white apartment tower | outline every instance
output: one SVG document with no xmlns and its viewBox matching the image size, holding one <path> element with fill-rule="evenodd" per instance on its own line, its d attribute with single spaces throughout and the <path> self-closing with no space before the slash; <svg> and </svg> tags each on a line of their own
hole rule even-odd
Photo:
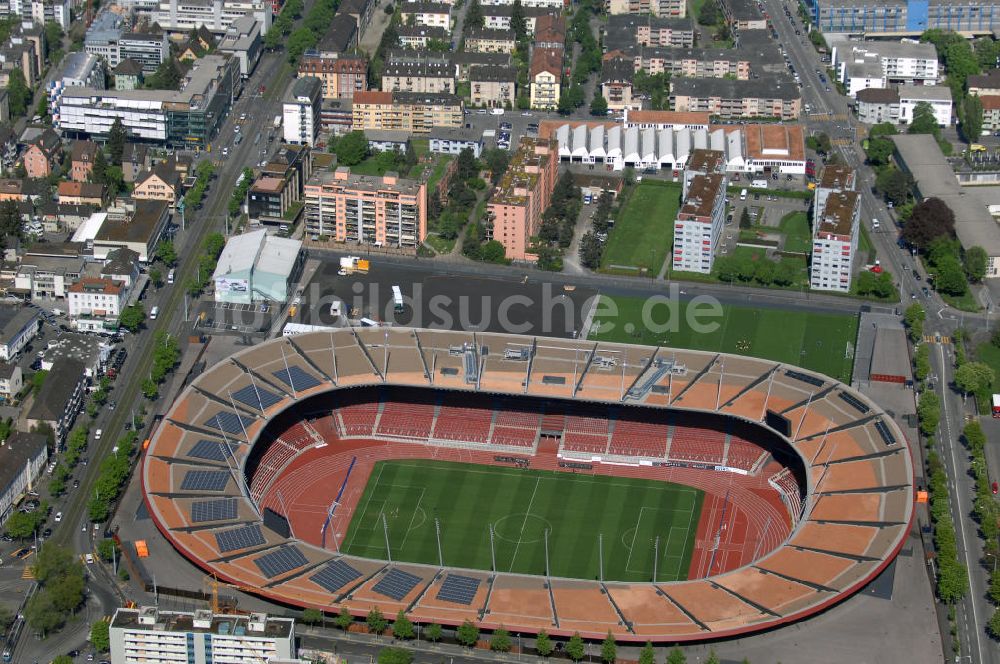
<svg viewBox="0 0 1000 664">
<path fill-rule="evenodd" d="M 725 198 L 727 181 L 724 172 L 725 161 L 723 152 L 704 149 L 697 149 L 692 152 L 683 180 L 683 201 L 674 224 L 673 269 L 693 272 L 710 273 L 714 262 L 714 256 L 725 221 Z"/>
<path fill-rule="evenodd" d="M 813 240 L 810 285 L 812 289 L 845 292 L 850 291 L 854 263 L 858 246 L 860 207 L 858 194 L 854 190 L 856 173 L 846 165 L 826 166 L 822 171 L 815 193 L 813 223 Z"/>
</svg>

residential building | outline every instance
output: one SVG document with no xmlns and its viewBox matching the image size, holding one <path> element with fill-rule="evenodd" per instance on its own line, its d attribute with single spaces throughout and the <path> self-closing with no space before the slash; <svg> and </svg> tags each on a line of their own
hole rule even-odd
<svg viewBox="0 0 1000 664">
<path fill-rule="evenodd" d="M 635 14 L 631 13 L 612 15 L 608 17 L 603 44 L 606 52 L 633 46 L 650 46 L 684 48 L 692 48 L 695 43 L 695 28 L 693 19 L 662 16 L 653 16 L 648 13 Z"/>
<path fill-rule="evenodd" d="M 5 523 L 16 507 L 28 491 L 38 490 L 38 482 L 48 459 L 48 442 L 46 436 L 39 433 L 30 433 L 14 431 L 7 440 L 0 441 L 0 493 L 0 524 Z"/>
<path fill-rule="evenodd" d="M 382 74 L 381 87 L 383 91 L 429 93 L 454 93 L 455 89 L 454 69 L 446 54 L 436 54 L 425 51 L 394 50 L 389 53 L 385 61 Z"/>
<path fill-rule="evenodd" d="M 146 145 L 138 143 L 126 143 L 123 153 L 122 169 L 124 182 L 133 182 L 138 174 L 150 168 L 151 164 Z"/>
<path fill-rule="evenodd" d="M 612 15 L 630 14 L 641 15 L 647 15 L 651 14 L 656 17 L 686 17 L 686 3 L 682 0 L 605 0 L 605 7 L 608 13 Z"/>
<path fill-rule="evenodd" d="M 549 110 L 555 110 L 558 106 L 562 71 L 563 55 L 563 49 L 537 49 L 533 49 L 529 72 L 530 90 L 530 105 L 532 109 Z"/>
<path fill-rule="evenodd" d="M 561 10 L 565 5 L 565 0 L 522 0 L 522 6 L 526 9 L 545 9 L 550 11 L 555 10 Z M 482 3 L 485 6 L 502 6 L 511 7 L 515 0 L 487 0 Z"/>
<path fill-rule="evenodd" d="M 751 30 L 767 30 L 767 21 L 760 7 L 755 0 L 723 0 L 720 5 L 727 22 L 734 31 Z"/>
<path fill-rule="evenodd" d="M 46 178 L 59 166 L 63 156 L 62 144 L 58 134 L 51 129 L 46 129 L 29 142 L 22 158 L 27 177 L 32 178 Z"/>
<path fill-rule="evenodd" d="M 199 59 L 184 77 L 180 91 L 162 90 L 100 91 L 83 87 L 65 88 L 51 110 L 54 124 L 65 134 L 106 137 L 115 119 L 120 118 L 128 134 L 136 140 L 180 148 L 203 149 L 214 139 L 227 116 L 240 77 L 238 61 L 226 55 L 212 54 Z"/>
<path fill-rule="evenodd" d="M 321 103 L 322 82 L 316 77 L 300 77 L 291 82 L 282 104 L 283 116 L 283 139 L 287 143 L 313 146 L 319 130 L 319 118 Z"/>
<path fill-rule="evenodd" d="M 261 34 L 265 35 L 270 28 L 272 20 L 272 6 L 270 0 L 159 0 L 154 4 L 152 0 L 136 8 L 138 14 L 148 17 L 150 24 L 157 23 L 164 31 L 186 34 L 197 28 L 204 28 L 215 34 L 222 34 L 235 22 L 249 13 L 261 24 Z"/>
<path fill-rule="evenodd" d="M 936 48 L 931 43 L 889 42 L 872 41 L 868 42 L 833 41 L 832 46 L 832 63 L 837 72 L 838 79 L 847 87 L 849 96 L 854 97 L 859 90 L 871 87 L 885 88 L 892 84 L 923 85 L 935 85 L 941 75 Z"/>
<path fill-rule="evenodd" d="M 124 283 L 104 278 L 83 278 L 70 286 L 67 295 L 68 313 L 71 323 L 78 331 L 103 333 L 114 332 L 118 330 L 118 318 L 126 302 L 127 292 Z"/>
<path fill-rule="evenodd" d="M 65 359 L 55 363 L 49 371 L 50 375 L 58 376 L 58 380 L 46 380 L 34 400 L 33 405 L 27 414 L 25 422 L 28 427 L 49 426 L 53 432 L 56 447 L 61 448 L 82 405 L 87 381 L 83 363 L 72 359 Z"/>
<path fill-rule="evenodd" d="M 359 36 L 363 35 L 371 21 L 372 16 L 378 4 L 375 0 L 343 0 L 338 9 L 338 13 L 353 18 L 356 23 Z"/>
<path fill-rule="evenodd" d="M 264 167 L 259 177 L 249 190 L 247 197 L 248 212 L 250 219 L 261 223 L 278 225 L 292 221 L 290 212 L 302 207 L 297 205 L 302 199 L 305 183 L 311 177 L 313 165 L 313 155 L 307 146 L 286 145 L 282 147 Z"/>
<path fill-rule="evenodd" d="M 366 58 L 358 56 L 323 57 L 318 55 L 310 56 L 306 55 L 300 60 L 298 68 L 298 77 L 304 77 L 309 76 L 317 78 L 322 82 L 322 99 L 341 99 L 352 100 L 356 92 L 367 91 L 367 76 L 368 62 Z"/>
<path fill-rule="evenodd" d="M 566 33 L 566 22 L 564 17 L 560 14 L 548 14 L 537 17 L 534 32 L 533 48 L 538 49 L 565 49 Z"/>
<path fill-rule="evenodd" d="M 608 109 L 618 111 L 628 108 L 634 108 L 641 109 L 641 100 L 633 104 L 632 95 L 632 80 L 635 74 L 632 61 L 616 57 L 604 59 L 600 78 L 601 94 L 607 101 Z"/>
<path fill-rule="evenodd" d="M 241 76 L 246 79 L 254 72 L 263 51 L 263 43 L 261 25 L 253 16 L 248 14 L 234 21 L 228 28 L 219 42 L 218 47 L 219 52 L 228 54 L 237 59 L 239 63 Z"/>
<path fill-rule="evenodd" d="M 364 134 L 368 142 L 369 150 L 376 152 L 385 152 L 389 151 L 402 153 L 405 152 L 410 142 L 410 133 L 405 131 L 392 130 L 365 129 Z"/>
<path fill-rule="evenodd" d="M 899 122 L 905 124 L 910 124 L 913 119 L 914 110 L 919 103 L 928 103 L 934 112 L 934 116 L 939 126 L 950 126 L 952 122 L 952 100 L 951 89 L 947 86 L 919 85 L 899 85 L 898 92 L 900 99 Z"/>
<path fill-rule="evenodd" d="M 697 79 L 679 78 L 672 81 L 670 95 L 672 109 L 678 111 L 706 111 L 723 119 L 776 117 L 782 120 L 793 120 L 799 116 L 801 109 L 801 91 L 789 75 L 762 75 L 755 79 L 746 81 L 727 79 Z"/>
<path fill-rule="evenodd" d="M 40 329 L 41 323 L 41 317 L 38 310 L 28 306 L 12 305 L 0 305 L 0 360 L 7 362 L 14 360 L 35 337 Z"/>
<path fill-rule="evenodd" d="M 122 283 L 126 293 L 126 297 L 137 284 L 141 273 L 138 253 L 125 247 L 109 251 L 100 272 L 100 278 Z"/>
<path fill-rule="evenodd" d="M 17 137 L 11 128 L 7 126 L 0 125 L 0 175 L 9 173 L 16 163 L 18 154 L 18 142 Z M 0 95 L 0 101 L 4 100 L 6 95 Z"/>
<path fill-rule="evenodd" d="M 82 183 L 89 181 L 92 172 L 94 161 L 100 148 L 94 142 L 86 140 L 79 140 L 73 142 L 70 154 L 71 165 L 70 172 L 70 177 L 73 181 Z"/>
<path fill-rule="evenodd" d="M 0 7 L 0 12 L 10 17 L 19 17 L 25 21 L 31 21 L 41 26 L 48 22 L 56 22 L 65 32 L 71 28 L 71 2 L 67 0 L 10 0 Z"/>
<path fill-rule="evenodd" d="M 895 124 L 899 123 L 900 99 L 898 91 L 892 88 L 866 88 L 858 91 L 856 96 L 858 117 L 860 122 L 868 124 L 876 124 L 884 122 Z"/>
<path fill-rule="evenodd" d="M 302 241 L 270 235 L 264 229 L 230 237 L 219 258 L 213 277 L 216 302 L 239 303 L 247 304 L 257 301 L 285 302 L 289 298 L 304 261 L 304 255 L 301 250 Z"/>
<path fill-rule="evenodd" d="M 472 65 L 469 76 L 471 104 L 475 106 L 488 107 L 513 108 L 516 100 L 516 71 L 512 66 Z"/>
<path fill-rule="evenodd" d="M 24 385 L 22 368 L 15 362 L 0 363 L 0 400 L 5 401 L 11 401 L 19 395 Z M 2 506 L 2 498 L 0 498 L 0 506 Z"/>
<path fill-rule="evenodd" d="M 993 2 L 970 4 L 961 3 L 950 0 L 891 0 L 880 2 L 868 0 L 806 0 L 805 4 L 812 23 L 825 33 L 864 34 L 870 36 L 888 35 L 895 36 L 908 35 L 917 36 L 929 29 L 939 29 L 964 33 L 990 33 L 1000 22 L 1000 6 Z"/>
<path fill-rule="evenodd" d="M 57 186 L 58 202 L 62 204 L 101 206 L 105 203 L 107 192 L 105 185 L 92 182 L 63 181 Z"/>
<path fill-rule="evenodd" d="M 484 17 L 484 27 L 491 29 L 510 30 L 510 20 L 513 13 L 513 4 L 489 5 L 484 4 L 482 8 Z M 556 8 L 541 6 L 532 7 L 523 6 L 522 10 L 529 35 L 533 35 L 535 31 L 535 22 L 539 16 L 558 14 L 560 10 Z"/>
<path fill-rule="evenodd" d="M 353 130 L 353 103 L 351 99 L 324 99 L 321 106 L 320 117 L 321 130 L 330 133 L 335 136 L 340 136 Z"/>
<path fill-rule="evenodd" d="M 141 65 L 136 61 L 130 58 L 122 60 L 113 70 L 114 86 L 115 90 L 136 90 L 141 86 L 143 78 L 143 71 Z"/>
<path fill-rule="evenodd" d="M 691 177 L 685 177 L 684 198 L 674 223 L 674 239 L 672 259 L 673 270 L 710 274 L 725 221 L 726 175 L 720 172 L 694 173 Z M 720 165 L 723 154 L 716 152 Z"/>
<path fill-rule="evenodd" d="M 471 150 L 475 158 L 479 158 L 483 148 L 483 140 L 481 131 L 474 129 L 460 128 L 458 129 L 434 129 L 429 135 L 429 151 L 433 153 L 451 154 L 456 155 L 466 149 Z"/>
<path fill-rule="evenodd" d="M 465 50 L 476 52 L 499 53 L 513 53 L 516 43 L 515 37 L 509 30 L 473 27 L 464 28 Z"/>
<path fill-rule="evenodd" d="M 47 243 L 43 245 L 36 245 L 28 249 L 22 259 L 15 276 L 15 291 L 32 300 L 64 298 L 69 285 L 78 280 L 85 270 L 86 261 L 82 255 L 83 245 L 72 243 Z M 0 350 L 0 359 L 2 359 L 2 350 Z"/>
<path fill-rule="evenodd" d="M 319 54 L 334 57 L 352 52 L 358 43 L 359 33 L 357 23 L 352 17 L 344 14 L 336 14 L 331 20 L 329 28 L 319 42 L 316 49 Z"/>
<path fill-rule="evenodd" d="M 970 75 L 967 79 L 967 83 L 968 93 L 973 96 L 1000 96 L 1000 69 L 991 69 L 982 74 Z"/>
<path fill-rule="evenodd" d="M 813 290 L 829 290 L 849 293 L 853 269 L 853 263 L 856 256 L 859 231 L 860 208 L 858 192 L 852 191 L 833 191 L 826 196 L 824 207 L 814 214 L 810 286 Z"/>
<path fill-rule="evenodd" d="M 124 247 L 136 252 L 139 256 L 139 260 L 147 264 L 155 254 L 155 249 L 169 221 L 169 203 L 162 200 L 135 200 L 131 203 L 118 207 L 110 207 L 105 211 L 94 213 L 90 219 L 75 232 L 73 242 L 92 243 L 94 258 L 102 260 L 116 249 Z"/>
<path fill-rule="evenodd" d="M 616 58 L 630 60 L 634 72 L 642 70 L 649 74 L 669 73 L 673 76 L 680 76 L 692 78 L 733 78 L 741 80 L 751 79 L 751 53 L 740 49 L 686 48 L 651 46 L 637 46 L 633 46 L 605 53 L 605 59 Z"/>
<path fill-rule="evenodd" d="M 984 131 L 996 132 L 1000 130 L 1000 95 L 979 95 L 983 110 L 983 123 L 982 127 Z"/>
<path fill-rule="evenodd" d="M 400 43 L 407 49 L 426 49 L 431 41 L 435 41 L 450 44 L 450 32 L 442 27 L 431 27 L 415 25 L 412 26 L 402 25 L 397 28 Z"/>
<path fill-rule="evenodd" d="M 338 242 L 368 245 L 414 248 L 425 239 L 427 228 L 427 198 L 426 183 L 402 178 L 391 172 L 381 177 L 352 174 L 348 167 L 340 167 L 333 171 L 315 172 L 305 187 L 305 225 L 308 233 L 330 237 Z"/>
<path fill-rule="evenodd" d="M 34 51 L 30 45 L 8 43 L 0 47 L 0 85 L 6 90 L 10 80 L 10 72 L 16 69 L 22 71 L 26 84 L 31 89 L 39 83 L 39 71 Z"/>
<path fill-rule="evenodd" d="M 455 77 L 460 80 L 469 80 L 471 73 L 471 68 L 475 66 L 513 66 L 513 60 L 510 54 L 498 52 L 457 51 L 450 54 L 450 60 L 455 68 Z"/>
<path fill-rule="evenodd" d="M 157 200 L 167 202 L 172 208 L 182 193 L 182 181 L 181 176 L 176 167 L 175 158 L 171 157 L 160 162 L 151 169 L 141 173 L 135 178 L 132 198 L 136 200 Z"/>
<path fill-rule="evenodd" d="M 462 102 L 460 98 L 449 94 L 429 94 L 398 92 L 367 91 L 355 93 L 353 104 L 353 126 L 354 130 L 377 129 L 396 129 L 418 134 L 428 134 L 433 128 L 462 126 L 464 121 Z"/>
<path fill-rule="evenodd" d="M 400 9 L 403 23 L 429 27 L 439 27 L 451 33 L 451 4 L 440 2 L 416 1 L 418 2 L 402 2 Z"/>
<path fill-rule="evenodd" d="M 244 664 L 248 662 L 274 662 L 280 660 L 291 660 L 296 654 L 294 623 L 293 619 L 269 617 L 265 614 L 235 615 L 214 614 L 209 610 L 200 610 L 193 613 L 179 613 L 163 611 L 153 607 L 142 607 L 134 609 L 118 608 L 110 623 L 111 659 L 115 664 L 142 660 L 148 664 L 170 664 L 180 661 L 196 664 Z"/>
<path fill-rule="evenodd" d="M 508 167 L 487 206 L 487 212 L 491 222 L 491 239 L 499 242 L 504 246 L 506 258 L 521 261 L 536 261 L 537 255 L 530 253 L 531 238 L 538 234 L 543 213 L 549 204 L 558 175 L 558 154 L 556 142 L 550 139 L 522 137 Z"/>
</svg>

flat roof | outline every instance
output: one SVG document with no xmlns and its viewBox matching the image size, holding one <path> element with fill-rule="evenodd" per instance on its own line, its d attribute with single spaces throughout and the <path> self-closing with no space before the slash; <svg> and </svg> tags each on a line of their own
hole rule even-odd
<svg viewBox="0 0 1000 664">
<path fill-rule="evenodd" d="M 687 194 L 679 212 L 680 214 L 701 217 L 710 217 L 718 197 L 724 193 L 725 175 L 712 173 L 707 175 L 696 175 L 689 181 Z"/>
<path fill-rule="evenodd" d="M 0 486 L 4 491 L 23 471 L 30 461 L 45 453 L 47 446 L 47 438 L 42 434 L 14 431 L 0 448 Z"/>
<path fill-rule="evenodd" d="M 852 234 L 854 221 L 858 200 L 858 193 L 854 191 L 839 191 L 830 193 L 826 200 L 823 212 L 819 219 L 814 221 L 817 225 L 816 234 L 827 233 L 842 236 L 848 236 Z"/>
<path fill-rule="evenodd" d="M 294 633 L 294 619 L 264 616 L 264 631 L 250 630 L 249 625 L 255 615 L 238 615 L 214 614 L 210 612 L 187 613 L 159 611 L 151 607 L 144 607 L 140 609 L 117 609 L 111 623 L 112 627 L 134 631 L 200 633 L 224 636 L 245 636 L 253 638 L 266 637 L 280 639 L 288 638 Z M 196 618 L 207 618 L 208 627 L 195 627 Z M 150 616 L 154 621 L 148 624 L 140 620 L 141 615 Z"/>
</svg>

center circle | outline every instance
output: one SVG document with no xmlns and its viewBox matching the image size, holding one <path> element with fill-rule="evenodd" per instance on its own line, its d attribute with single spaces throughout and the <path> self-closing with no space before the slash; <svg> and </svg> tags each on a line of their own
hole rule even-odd
<svg viewBox="0 0 1000 664">
<path fill-rule="evenodd" d="M 540 542 L 544 540 L 546 530 L 552 531 L 552 527 L 548 520 L 536 515 L 525 513 L 513 513 L 500 518 L 493 524 L 494 535 L 497 539 L 512 543 L 530 544 Z"/>
</svg>

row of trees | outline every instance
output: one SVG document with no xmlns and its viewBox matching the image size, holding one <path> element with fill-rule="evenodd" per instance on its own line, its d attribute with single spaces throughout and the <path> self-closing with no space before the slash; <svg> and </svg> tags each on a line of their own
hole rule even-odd
<svg viewBox="0 0 1000 664">
<path fill-rule="evenodd" d="M 574 63 L 568 80 L 564 79 L 558 104 L 558 113 L 567 114 L 587 103 L 584 86 L 592 74 L 600 73 L 602 66 L 602 49 L 594 35 L 590 25 L 590 19 L 600 11 L 592 0 L 584 0 L 577 5 L 568 30 L 568 36 L 579 45 L 579 52 Z M 598 115 L 606 113 L 607 101 L 597 93 L 590 111 Z"/>
<path fill-rule="evenodd" d="M 748 255 L 741 254 L 733 256 L 721 256 L 716 259 L 714 269 L 720 281 L 731 283 L 736 282 L 749 283 L 753 282 L 766 286 L 775 285 L 786 287 L 794 285 L 799 279 L 802 272 L 802 263 L 794 258 L 783 258 L 777 262 L 762 257 L 756 260 Z"/>
<path fill-rule="evenodd" d="M 571 172 L 564 171 L 555 185 L 549 205 L 543 214 L 538 236 L 532 239 L 533 243 L 530 250 L 538 256 L 537 265 L 540 269 L 552 271 L 561 271 L 563 266 L 563 251 L 572 243 L 576 222 L 582 206 L 582 193 L 580 188 L 575 184 Z"/>
<path fill-rule="evenodd" d="M 180 356 L 179 346 L 176 338 L 161 330 L 156 334 L 152 350 L 153 362 L 149 376 L 141 383 L 141 390 L 148 399 L 155 399 L 158 395 L 159 386 L 176 365 Z"/>
<path fill-rule="evenodd" d="M 28 624 L 33 629 L 45 635 L 60 628 L 84 601 L 84 569 L 76 555 L 68 549 L 49 543 L 44 543 L 38 552 L 35 565 L 31 568 L 35 578 L 39 585 L 39 590 L 27 604 L 24 614 Z"/>
<path fill-rule="evenodd" d="M 195 170 L 196 176 L 196 180 L 194 184 L 185 195 L 184 202 L 186 207 L 192 210 L 198 209 L 202 203 L 207 189 L 215 173 L 215 167 L 211 160 L 206 159 L 199 162 Z"/>
<path fill-rule="evenodd" d="M 608 192 L 603 192 L 598 199 L 596 208 L 591 219 L 591 228 L 581 238 L 579 250 L 580 259 L 583 266 L 593 270 L 597 269 L 600 265 L 605 247 L 614 207 L 614 197 Z"/>
<path fill-rule="evenodd" d="M 186 286 L 188 294 L 192 297 L 198 297 L 211 280 L 217 265 L 217 261 L 225 246 L 225 237 L 219 232 L 208 234 L 204 242 L 202 254 L 199 258 L 197 277 L 191 277 Z"/>
<path fill-rule="evenodd" d="M 88 503 L 88 516 L 91 521 L 97 523 L 104 522 L 111 513 L 111 506 L 120 494 L 128 479 L 131 469 L 131 456 L 134 451 L 137 435 L 135 431 L 128 431 L 117 440 L 118 451 L 105 457 L 101 462 L 98 477 L 95 483 L 94 494 Z"/>
<path fill-rule="evenodd" d="M 248 191 L 254 180 L 254 171 L 248 167 L 243 169 L 242 174 L 242 179 L 233 191 L 227 207 L 228 212 L 230 217 L 237 216 L 242 208 Z"/>
</svg>

